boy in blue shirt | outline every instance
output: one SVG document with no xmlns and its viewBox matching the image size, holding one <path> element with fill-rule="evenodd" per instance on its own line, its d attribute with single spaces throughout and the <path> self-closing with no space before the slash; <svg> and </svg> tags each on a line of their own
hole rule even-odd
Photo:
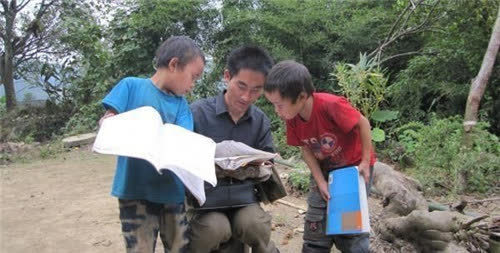
<svg viewBox="0 0 500 253">
<path fill-rule="evenodd" d="M 120 218 L 127 252 L 154 252 L 158 231 L 166 252 L 185 252 L 188 243 L 184 201 L 185 195 L 184 185 L 172 172 L 167 170 L 160 175 L 153 166 L 145 160 L 119 156 L 111 194 L 119 199 Z M 156 53 L 156 73 L 149 79 L 133 77 L 128 77 L 121 80 L 102 101 L 107 111 L 98 123 L 108 117 L 144 106 L 150 106 L 156 109 L 162 117 L 163 123 L 169 123 L 181 126 L 189 130 L 193 130 L 193 118 L 186 99 L 182 96 L 190 91 L 194 86 L 195 81 L 201 77 L 205 62 L 204 55 L 194 41 L 184 36 L 174 36 L 165 41 L 158 49 Z"/>
</svg>

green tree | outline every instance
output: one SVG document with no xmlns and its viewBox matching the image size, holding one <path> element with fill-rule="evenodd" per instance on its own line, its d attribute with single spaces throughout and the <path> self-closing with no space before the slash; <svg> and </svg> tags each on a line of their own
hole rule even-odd
<svg viewBox="0 0 500 253">
<path fill-rule="evenodd" d="M 1 81 L 4 86 L 6 97 L 6 107 L 8 111 L 16 108 L 16 102 L 14 82 L 14 76 L 17 69 L 25 62 L 31 61 L 41 54 L 50 54 L 54 48 L 52 42 L 59 31 L 58 22 L 52 17 L 57 16 L 60 1 L 54 0 L 47 1 L 43 0 L 37 3 L 29 0 L 19 2 L 15 0 L 2 0 L 0 4 L 2 8 L 0 12 L 2 17 L 0 21 L 0 35 L 2 48 L 0 50 L 0 71 Z M 34 11 L 29 10 L 28 5 L 35 5 Z"/>
<path fill-rule="evenodd" d="M 222 14 L 222 27 L 215 35 L 214 56 L 216 66 L 214 70 L 220 75 L 221 71 L 224 66 L 225 56 L 232 48 L 242 44 L 257 44 L 269 50 L 276 61 L 287 59 L 294 59 L 301 62 L 307 66 L 313 76 L 316 86 L 322 90 L 333 90 L 329 74 L 335 63 L 339 61 L 346 62 L 354 62 L 358 60 L 359 53 L 371 50 L 377 46 L 378 40 L 381 40 L 385 30 L 389 29 L 390 19 L 397 14 L 392 8 L 393 4 L 387 1 L 331 1 L 327 0 L 303 1 L 275 0 L 262 0 L 260 1 L 223 1 Z"/>
<path fill-rule="evenodd" d="M 153 60 L 155 51 L 162 42 L 173 35 L 186 35 L 196 40 L 202 45 L 206 45 L 209 39 L 211 30 L 209 25 L 213 25 L 217 23 L 217 13 L 213 6 L 211 6 L 209 1 L 199 0 L 140 0 L 124 2 L 131 7 L 117 11 L 110 25 L 110 37 L 113 52 L 112 63 L 115 71 L 114 75 L 120 77 L 131 75 L 148 75 L 154 72 L 153 65 Z"/>
<path fill-rule="evenodd" d="M 405 121 L 414 120 L 426 120 L 429 112 L 434 112 L 442 116 L 463 115 L 471 80 L 479 70 L 484 52 L 487 45 L 496 16 L 500 1 L 496 0 L 468 1 L 461 0 L 457 1 L 442 1 L 438 8 L 440 19 L 434 24 L 434 30 L 421 35 L 424 42 L 419 50 L 425 54 L 415 56 L 409 60 L 408 65 L 404 70 L 396 74 L 394 82 L 390 88 L 390 103 L 402 113 L 402 117 Z M 480 118 L 490 122 L 493 130 L 498 132 L 500 123 L 500 86 L 490 85 L 485 92 Z M 500 83 L 500 65 L 493 68 L 490 83 Z"/>
</svg>

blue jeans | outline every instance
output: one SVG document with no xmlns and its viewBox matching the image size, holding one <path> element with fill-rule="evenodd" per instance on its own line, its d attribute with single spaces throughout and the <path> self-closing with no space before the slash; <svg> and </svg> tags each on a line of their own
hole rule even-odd
<svg viewBox="0 0 500 253">
<path fill-rule="evenodd" d="M 302 253 L 329 253 L 333 245 L 342 252 L 345 253 L 369 253 L 369 233 L 352 235 L 326 235 L 326 222 L 327 202 L 322 198 L 315 181 L 311 175 L 310 185 L 310 189 L 307 201 L 308 207 L 306 214 L 304 226 L 303 244 Z M 367 191 L 369 191 L 372 181 L 373 168 L 372 167 L 370 179 L 367 185 Z"/>
<path fill-rule="evenodd" d="M 122 231 L 125 241 L 127 253 L 155 253 L 156 240 L 159 232 L 165 251 L 163 252 L 187 252 L 187 246 L 189 242 L 189 238 L 188 225 L 185 213 L 185 208 L 184 204 L 165 204 L 153 203 L 146 200 L 129 200 L 119 199 L 120 219 L 122 227 Z"/>
</svg>

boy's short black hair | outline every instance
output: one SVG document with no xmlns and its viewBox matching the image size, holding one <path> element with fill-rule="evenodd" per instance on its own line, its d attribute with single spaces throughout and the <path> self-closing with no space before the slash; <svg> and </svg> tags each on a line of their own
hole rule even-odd
<svg viewBox="0 0 500 253">
<path fill-rule="evenodd" d="M 178 64 L 182 68 L 188 63 L 199 56 L 205 64 L 205 56 L 201 50 L 192 39 L 186 36 L 172 36 L 160 45 L 156 52 L 155 63 L 156 68 L 168 67 L 168 66 L 172 58 L 178 58 L 179 60 Z"/>
<path fill-rule="evenodd" d="M 293 105 L 295 103 L 302 92 L 306 93 L 308 97 L 313 94 L 314 90 L 310 73 L 304 65 L 292 60 L 286 60 L 278 63 L 272 68 L 267 77 L 264 87 L 264 92 L 270 92 L 279 91 L 280 96 L 283 98 L 290 99 Z"/>
<path fill-rule="evenodd" d="M 232 77 L 238 74 L 241 69 L 249 69 L 254 71 L 263 73 L 265 77 L 274 64 L 273 60 L 270 56 L 267 51 L 259 47 L 253 46 L 243 46 L 233 50 L 229 55 L 227 59 L 227 63 L 226 67 Z"/>
</svg>

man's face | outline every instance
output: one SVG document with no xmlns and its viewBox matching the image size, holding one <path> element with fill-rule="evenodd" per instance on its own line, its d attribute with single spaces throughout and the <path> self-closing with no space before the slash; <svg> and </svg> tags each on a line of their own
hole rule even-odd
<svg viewBox="0 0 500 253">
<path fill-rule="evenodd" d="M 224 78 L 227 84 L 227 90 L 225 94 L 225 100 L 227 104 L 230 113 L 235 113 L 239 115 L 243 115 L 246 112 L 250 105 L 254 103 L 259 97 L 262 94 L 265 81 L 265 76 L 263 73 L 255 71 L 248 69 L 242 69 L 235 75 L 232 77 L 227 69 L 224 74 Z"/>
<path fill-rule="evenodd" d="M 283 120 L 289 120 L 294 118 L 302 109 L 305 103 L 304 94 L 301 94 L 295 103 L 292 103 L 290 99 L 282 97 L 278 91 L 274 91 L 272 92 L 265 92 L 265 97 L 273 104 L 276 114 Z"/>
<path fill-rule="evenodd" d="M 196 81 L 202 76 L 204 65 L 203 61 L 201 57 L 196 57 L 196 58 L 187 63 L 183 68 L 176 66 L 174 73 L 174 78 L 173 82 L 175 86 L 172 91 L 177 95 L 183 95 L 190 92 L 194 87 Z"/>
</svg>

